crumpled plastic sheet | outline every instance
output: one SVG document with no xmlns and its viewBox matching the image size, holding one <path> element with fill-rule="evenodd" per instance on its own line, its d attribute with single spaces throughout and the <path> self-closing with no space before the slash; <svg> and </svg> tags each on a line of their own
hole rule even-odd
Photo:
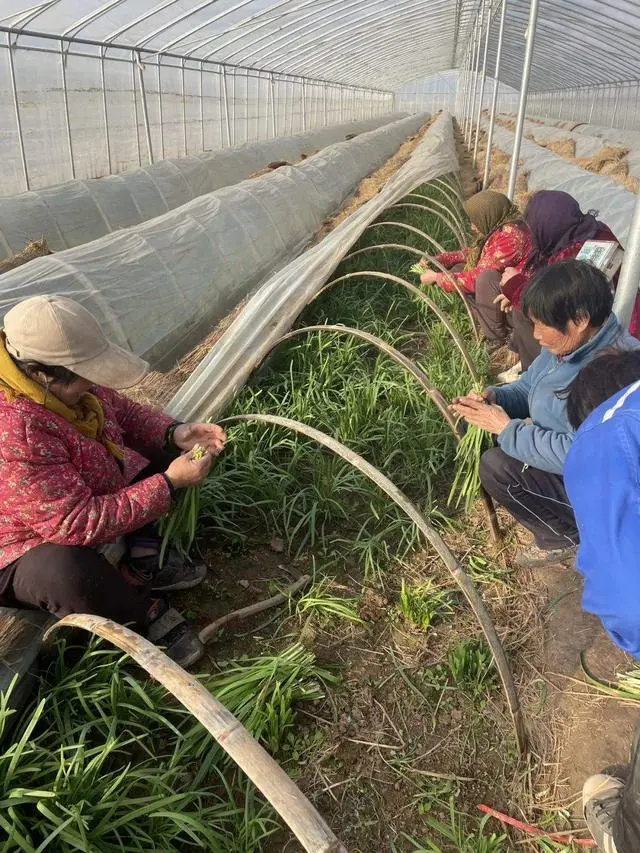
<svg viewBox="0 0 640 853">
<path fill-rule="evenodd" d="M 598 211 L 599 218 L 607 224 L 616 235 L 622 246 L 625 246 L 637 197 L 609 178 L 586 171 L 523 137 L 521 146 L 520 157 L 524 164 L 522 168 L 528 175 L 528 192 L 542 189 L 553 190 L 562 190 L 574 196 L 584 211 L 593 209 Z M 514 133 L 496 124 L 494 131 L 493 144 L 510 156 L 513 150 Z M 487 130 L 489 122 L 482 118 L 483 129 Z"/>
<path fill-rule="evenodd" d="M 407 113 L 398 113 L 368 120 L 350 122 L 318 129 L 292 136 L 245 144 L 234 148 L 208 151 L 196 156 L 163 160 L 147 167 L 96 179 L 76 180 L 10 197 L 0 198 L 0 260 L 22 250 L 29 241 L 45 237 L 50 249 L 55 252 L 84 244 L 118 230 L 142 223 L 176 208 L 202 195 L 243 180 L 273 161 L 298 161 L 304 153 L 310 155 L 327 146 L 344 140 L 346 135 L 365 133 L 404 117 Z"/>
<path fill-rule="evenodd" d="M 297 317 L 324 285 L 345 255 L 367 227 L 388 207 L 424 182 L 458 170 L 458 165 L 451 116 L 444 112 L 433 124 L 407 162 L 394 174 L 381 191 L 342 222 L 319 243 L 297 258 L 263 284 L 169 404 L 169 412 L 181 420 L 197 420 L 216 416 L 270 351 L 274 342 L 291 328 Z"/>
<path fill-rule="evenodd" d="M 283 167 L 266 175 L 209 193 L 147 222 L 108 235 L 87 244 L 32 261 L 0 276 L 0 317 L 21 300 L 42 293 L 59 293 L 81 301 L 99 320 L 110 338 L 148 360 L 155 369 L 169 368 L 213 329 L 216 323 L 269 276 L 297 255 L 329 216 L 337 211 L 363 178 L 382 165 L 429 117 L 424 114 L 404 118 L 350 140 L 334 144 L 297 166 Z"/>
</svg>

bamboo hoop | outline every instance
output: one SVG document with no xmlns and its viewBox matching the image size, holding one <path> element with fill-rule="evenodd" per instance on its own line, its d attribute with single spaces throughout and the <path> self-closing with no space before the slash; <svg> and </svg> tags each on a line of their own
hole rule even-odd
<svg viewBox="0 0 640 853">
<path fill-rule="evenodd" d="M 463 248 L 465 241 L 456 225 L 447 218 L 439 211 L 426 204 L 418 204 L 410 202 L 399 202 L 390 206 L 387 210 L 405 208 L 411 208 L 426 211 L 437 216 L 452 233 L 458 242 L 459 248 Z"/>
<path fill-rule="evenodd" d="M 412 192 L 407 194 L 406 198 L 418 198 L 435 205 L 444 211 L 452 214 L 457 225 L 463 235 L 466 231 L 466 224 L 464 219 L 457 209 L 454 207 L 448 207 L 439 200 L 416 192 Z"/>
<path fill-rule="evenodd" d="M 192 713 L 270 802 L 308 853 L 347 853 L 346 849 L 334 834 L 321 816 L 279 765 L 228 710 L 210 694 L 198 680 L 184 670 L 153 644 L 130 629 L 101 616 L 82 614 L 71 614 L 61 619 L 45 633 L 45 640 L 55 631 L 63 627 L 78 627 L 103 637 L 126 653 L 148 673 L 159 682 L 188 710 Z"/>
<path fill-rule="evenodd" d="M 450 281 L 462 301 L 471 323 L 477 341 L 480 341 L 478 326 L 471 310 L 467 299 L 459 284 L 451 274 L 442 265 L 434 256 L 423 252 L 423 257 L 447 275 L 448 280 Z M 410 225 L 393 221 L 385 221 L 368 226 L 367 230 L 378 225 L 388 225 L 400 227 L 424 237 L 433 244 L 439 253 L 446 252 L 440 244 L 424 232 Z"/>
<path fill-rule="evenodd" d="M 445 420 L 452 430 L 456 443 L 460 443 L 462 436 L 458 421 L 450 411 L 444 395 L 433 385 L 424 371 L 410 359 L 398 350 L 378 337 L 359 329 L 344 326 L 324 324 L 295 329 L 284 335 L 274 342 L 270 351 L 286 341 L 303 334 L 325 331 L 340 334 L 347 334 L 367 342 L 376 347 L 405 369 L 413 376 L 437 407 Z M 493 501 L 483 487 L 481 487 L 480 497 L 484 507 L 491 541 L 495 544 L 502 542 L 502 537 Z M 202 635 L 210 629 L 206 627 L 200 635 L 201 641 L 206 642 Z"/>
<path fill-rule="evenodd" d="M 527 735 L 524 719 L 512 673 L 502 645 L 489 614 L 469 575 L 462 569 L 451 551 L 435 529 L 404 494 L 383 474 L 359 455 L 335 439 L 312 427 L 297 421 L 279 416 L 262 414 L 235 415 L 224 419 L 220 423 L 255 422 L 280 426 L 306 436 L 332 451 L 356 468 L 390 497 L 408 516 L 434 548 L 465 596 L 479 623 L 490 648 L 503 686 L 506 699 L 512 719 L 520 753 L 524 755 L 527 750 Z"/>
<path fill-rule="evenodd" d="M 399 249 L 403 249 L 419 256 L 421 260 L 426 260 L 438 269 L 451 283 L 455 290 L 457 284 L 450 271 L 439 262 L 436 257 L 428 254 L 423 251 L 407 245 L 394 243 L 385 243 L 381 244 L 375 244 L 356 250 L 343 258 L 342 263 L 361 254 L 364 254 L 374 249 L 384 249 L 388 248 Z M 479 339 L 477 325 L 472 313 L 468 307 L 467 301 L 465 298 L 465 307 L 472 323 L 476 335 L 476 339 Z"/>
<path fill-rule="evenodd" d="M 380 221 L 370 224 L 365 230 L 370 230 L 377 227 L 384 226 L 393 226 L 401 228 L 420 236 L 429 242 L 439 254 L 443 254 L 447 252 L 441 244 L 425 232 L 410 224 L 394 221 Z"/>
<path fill-rule="evenodd" d="M 366 270 L 361 272 L 349 273 L 334 279 L 327 284 L 315 295 L 315 299 L 335 285 L 343 281 L 354 278 L 368 276 L 394 282 L 404 287 L 417 298 L 424 302 L 432 310 L 447 329 L 463 358 L 469 370 L 474 384 L 480 385 L 480 379 L 467 348 L 459 334 L 446 315 L 425 293 L 405 279 L 386 273 Z"/>
</svg>

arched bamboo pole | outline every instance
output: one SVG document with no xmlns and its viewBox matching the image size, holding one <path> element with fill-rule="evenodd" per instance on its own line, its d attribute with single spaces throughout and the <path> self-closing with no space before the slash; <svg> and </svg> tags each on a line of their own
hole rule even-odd
<svg viewBox="0 0 640 853">
<path fill-rule="evenodd" d="M 192 713 L 263 794 L 287 824 L 308 853 L 347 853 L 346 849 L 334 834 L 324 820 L 280 766 L 225 707 L 212 696 L 196 678 L 189 674 L 153 644 L 130 629 L 101 616 L 82 614 L 70 614 L 51 626 L 44 636 L 45 640 L 55 631 L 63 627 L 78 627 L 102 637 L 125 652 L 151 676 L 158 681 L 188 710 Z"/>
<path fill-rule="evenodd" d="M 422 210 L 437 216 L 452 233 L 458 243 L 459 248 L 463 248 L 465 244 L 465 240 L 455 224 L 436 209 L 426 204 L 418 204 L 410 202 L 399 202 L 390 206 L 387 210 L 405 208 L 409 208 Z"/>
<path fill-rule="evenodd" d="M 433 256 L 429 255 L 425 252 L 422 256 L 446 273 L 453 286 L 463 302 L 464 305 L 475 333 L 476 340 L 480 340 L 479 333 L 477 324 L 464 293 L 455 279 Z M 396 226 L 417 234 L 423 237 L 434 246 L 439 253 L 445 253 L 443 247 L 436 241 L 424 232 L 408 224 L 392 221 L 376 222 L 369 226 L 364 230 L 368 230 L 379 225 Z"/>
<path fill-rule="evenodd" d="M 474 385 L 480 386 L 480 380 L 466 345 L 449 319 L 442 311 L 423 291 L 404 279 L 387 273 L 366 270 L 359 272 L 346 274 L 332 280 L 315 295 L 314 300 L 337 284 L 353 278 L 368 276 L 394 282 L 402 286 L 427 305 L 432 310 L 447 329 L 463 358 L 470 372 Z"/>
<path fill-rule="evenodd" d="M 347 260 L 375 249 L 384 249 L 388 248 L 404 250 L 419 256 L 421 260 L 426 260 L 447 278 L 455 289 L 457 283 L 453 278 L 452 274 L 438 261 L 436 257 L 428 254 L 423 251 L 404 244 L 390 243 L 384 243 L 382 244 L 374 244 L 354 251 L 344 257 L 341 263 L 343 263 Z M 473 316 L 466 305 L 471 320 L 474 324 L 474 329 L 478 338 L 477 327 Z"/>
<path fill-rule="evenodd" d="M 412 192 L 407 194 L 404 198 L 418 198 L 427 201 L 431 204 L 434 204 L 445 212 L 452 215 L 456 224 L 466 239 L 466 228 L 464 219 L 454 207 L 448 207 L 439 200 L 416 192 Z"/>
<path fill-rule="evenodd" d="M 282 336 L 273 343 L 271 351 L 282 343 L 304 334 L 316 332 L 328 332 L 353 336 L 362 340 L 374 346 L 401 366 L 414 377 L 436 406 L 451 429 L 456 443 L 460 442 L 462 436 L 458 420 L 453 416 L 443 395 L 431 382 L 426 373 L 410 359 L 398 350 L 380 338 L 362 330 L 350 327 L 326 324 L 297 328 Z M 493 503 L 487 492 L 481 486 L 480 495 L 485 510 L 491 540 L 495 543 L 501 542 L 502 537 Z"/>
<path fill-rule="evenodd" d="M 335 439 L 312 427 L 297 421 L 279 416 L 263 414 L 245 414 L 223 419 L 220 423 L 255 422 L 279 426 L 306 436 L 327 448 L 351 464 L 389 496 L 408 516 L 434 548 L 465 596 L 481 627 L 491 651 L 501 680 L 512 719 L 520 752 L 524 754 L 527 748 L 527 736 L 523 715 L 511 670 L 503 648 L 490 616 L 470 577 L 459 564 L 451 551 L 435 529 L 404 494 L 386 476 L 360 456 Z"/>
</svg>

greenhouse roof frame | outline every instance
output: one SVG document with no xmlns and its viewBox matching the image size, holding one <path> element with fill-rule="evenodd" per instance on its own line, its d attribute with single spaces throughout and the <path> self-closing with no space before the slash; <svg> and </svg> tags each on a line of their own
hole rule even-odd
<svg viewBox="0 0 640 853">
<path fill-rule="evenodd" d="M 390 90 L 416 79 L 462 67 L 483 0 L 374 0 L 364 5 L 361 0 L 146 0 L 104 0 L 96 9 L 93 0 L 44 0 L 38 4 L 21 0 L 3 0 L 2 24 L 16 34 L 31 31 L 65 40 L 75 38 L 110 46 L 123 46 L 149 54 L 174 54 L 181 57 L 361 87 Z M 536 47 L 531 75 L 531 91 L 546 91 L 640 80 L 640 9 L 631 0 L 541 0 Z M 509 0 L 500 80 L 509 86 L 518 88 L 529 5 L 528 0 Z M 493 0 L 490 11 L 494 22 L 488 49 L 489 69 L 495 65 L 499 0 Z"/>
</svg>

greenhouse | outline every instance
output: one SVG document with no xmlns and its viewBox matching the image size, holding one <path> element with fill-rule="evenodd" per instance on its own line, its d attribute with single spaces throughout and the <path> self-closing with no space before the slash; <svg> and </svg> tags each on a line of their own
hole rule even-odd
<svg viewBox="0 0 640 853">
<path fill-rule="evenodd" d="M 7 853 L 136 851 L 474 853 L 640 849 L 640 749 L 634 735 L 640 700 L 640 613 L 635 568 L 640 354 L 640 7 L 622 0 L 96 0 L 2 0 L 0 24 L 0 848 Z"/>
</svg>

